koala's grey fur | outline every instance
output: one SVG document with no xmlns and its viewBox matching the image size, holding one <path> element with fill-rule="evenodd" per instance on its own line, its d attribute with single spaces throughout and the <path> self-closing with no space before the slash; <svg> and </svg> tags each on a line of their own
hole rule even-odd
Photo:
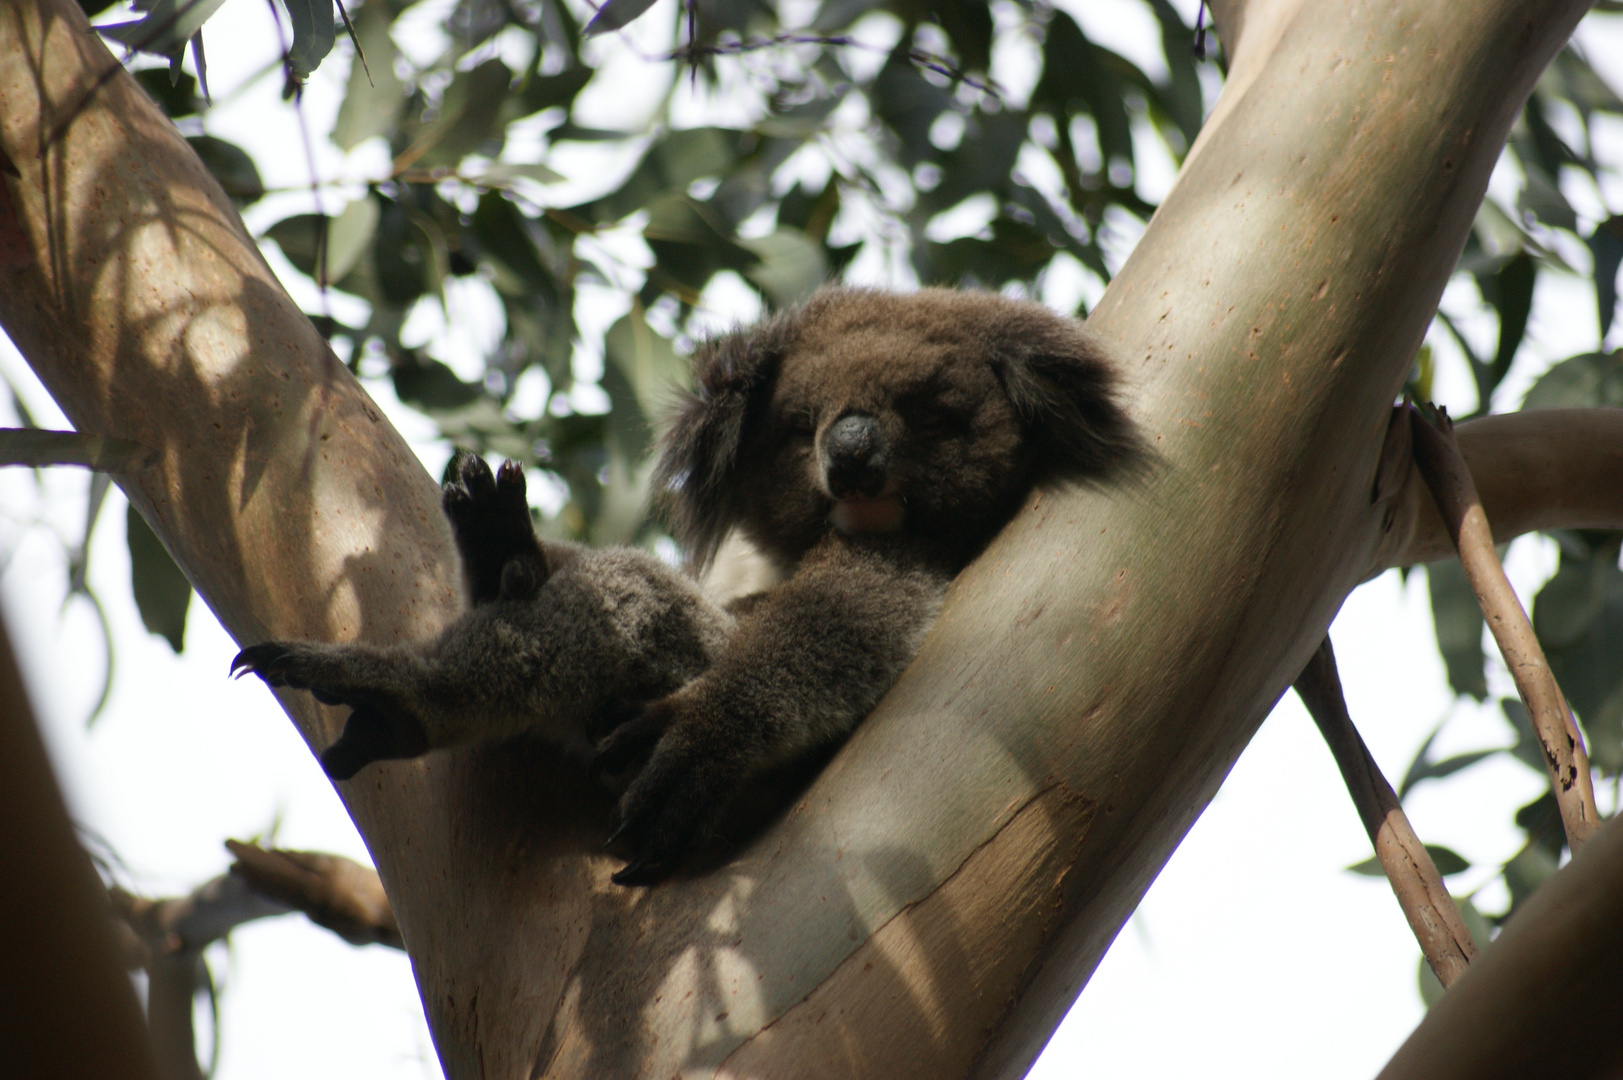
<svg viewBox="0 0 1623 1080">
<path fill-rule="evenodd" d="M 232 670 L 255 672 L 271 685 L 310 689 L 322 702 L 353 707 L 342 737 L 322 754 L 323 768 L 336 780 L 348 779 L 371 761 L 407 757 L 458 744 L 532 734 L 562 745 L 588 746 L 588 725 L 619 709 L 671 693 L 715 660 L 733 627 L 732 616 L 703 598 L 690 578 L 643 551 L 625 548 L 598 549 L 537 540 L 531 527 L 521 468 L 508 462 L 495 479 L 479 457 L 460 452 L 448 467 L 443 502 L 456 538 L 471 608 L 432 641 L 412 646 L 270 642 L 243 649 Z"/>
<path fill-rule="evenodd" d="M 650 883 L 670 872 L 691 845 L 713 830 L 740 789 L 766 769 L 843 739 L 883 696 L 914 655 L 952 579 L 1011 517 L 1035 485 L 1075 480 L 1101 482 L 1129 474 L 1148 459 L 1142 440 L 1116 400 L 1117 376 L 1104 350 L 1079 323 L 1041 307 L 992 294 L 926 290 L 907 296 L 857 289 L 825 289 L 799 308 L 701 345 L 693 359 L 695 383 L 663 441 L 656 477 L 673 531 L 701 567 L 729 536 L 739 532 L 775 565 L 784 583 L 729 605 L 738 629 L 706 672 L 618 728 L 602 744 L 596 767 L 615 772 L 650 754 L 622 797 L 622 821 L 613 838 L 632 853 L 616 882 Z"/>
</svg>

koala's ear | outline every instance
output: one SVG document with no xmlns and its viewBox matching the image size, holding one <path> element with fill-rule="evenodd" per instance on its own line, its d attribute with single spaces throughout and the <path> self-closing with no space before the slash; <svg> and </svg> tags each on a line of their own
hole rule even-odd
<svg viewBox="0 0 1623 1080">
<path fill-rule="evenodd" d="M 740 464 L 740 452 L 751 421 L 765 403 L 794 325 L 795 312 L 781 314 L 752 330 L 732 332 L 700 345 L 693 355 L 694 391 L 683 395 L 671 425 L 662 440 L 654 480 L 662 509 L 677 539 L 697 566 L 708 566 L 723 538 L 741 516 L 736 480 Z"/>
<path fill-rule="evenodd" d="M 1097 342 L 1075 331 L 1058 340 L 1034 342 L 1035 348 L 999 358 L 996 368 L 1006 392 L 1025 426 L 1042 472 L 1057 479 L 1109 479 L 1133 472 L 1146 463 L 1150 455 L 1136 428 L 1118 401 L 1119 386 L 1115 369 Z"/>
</svg>

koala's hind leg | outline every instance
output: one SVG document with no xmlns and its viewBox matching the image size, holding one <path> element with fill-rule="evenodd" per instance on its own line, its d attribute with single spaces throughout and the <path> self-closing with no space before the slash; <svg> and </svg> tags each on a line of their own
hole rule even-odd
<svg viewBox="0 0 1623 1080">
<path fill-rule="evenodd" d="M 546 581 L 550 569 L 543 548 L 535 536 L 526 495 L 526 483 L 521 465 L 506 460 L 494 476 L 483 459 L 470 451 L 458 449 L 447 466 L 442 486 L 442 507 L 450 523 L 461 561 L 470 604 L 478 605 L 502 599 L 519 599 L 530 595 Z"/>
<path fill-rule="evenodd" d="M 255 673 L 269 685 L 309 690 L 317 700 L 329 705 L 349 705 L 353 709 L 340 738 L 321 754 L 322 769 L 334 780 L 347 780 L 372 761 L 417 757 L 431 749 L 427 725 L 411 702 L 421 700 L 421 689 L 426 680 L 426 666 L 420 657 L 406 650 L 303 642 L 268 642 L 243 649 L 233 661 L 232 674 Z"/>
<path fill-rule="evenodd" d="M 653 748 L 622 797 L 622 821 L 611 839 L 631 856 L 613 880 L 622 885 L 651 884 L 668 875 L 692 847 L 714 832 L 747 784 L 765 772 L 842 741 L 884 695 L 911 660 L 937 612 L 949 578 L 942 574 L 899 566 L 831 538 L 807 556 L 796 576 L 753 602 L 711 669 L 629 719 L 600 742 L 594 772 L 620 772 Z"/>
</svg>

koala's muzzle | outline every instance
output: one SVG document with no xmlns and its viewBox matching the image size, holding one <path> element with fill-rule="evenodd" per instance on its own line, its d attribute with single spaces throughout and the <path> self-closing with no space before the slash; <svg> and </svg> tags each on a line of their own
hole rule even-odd
<svg viewBox="0 0 1623 1080">
<path fill-rule="evenodd" d="M 874 418 L 860 414 L 850 414 L 835 422 L 824 435 L 822 461 L 830 494 L 837 499 L 856 497 L 870 498 L 879 495 L 886 484 L 889 459 L 885 439 L 878 423 Z"/>
</svg>

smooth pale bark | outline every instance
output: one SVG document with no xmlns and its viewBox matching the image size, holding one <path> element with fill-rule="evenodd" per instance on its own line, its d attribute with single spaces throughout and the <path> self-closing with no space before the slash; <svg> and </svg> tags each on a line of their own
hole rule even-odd
<svg viewBox="0 0 1623 1080">
<path fill-rule="evenodd" d="M 721 871 L 648 890 L 618 890 L 606 881 L 615 861 L 594 852 L 611 813 L 601 797 L 553 764 L 464 751 L 379 767 L 340 787 L 394 902 L 442 1058 L 451 1077 L 740 1075 L 885 1076 L 1019 1075 L 1033 1059 L 1131 910 L 1360 579 L 1434 534 L 1399 461 L 1376 479 L 1389 413 L 1522 99 L 1586 6 L 1537 0 L 1456 5 L 1269 0 L 1217 6 L 1234 76 L 1176 185 L 1092 321 L 1119 351 L 1161 464 L 1131 490 L 1044 492 L 961 580 L 918 662 L 790 814 Z M 81 430 L 133 440 L 158 451 L 158 465 L 123 482 L 226 626 L 244 642 L 271 635 L 391 640 L 433 632 L 454 605 L 454 574 L 431 483 L 271 277 L 218 189 L 127 78 L 114 78 L 42 162 L 38 142 L 111 61 L 70 0 L 0 6 L 0 143 L 22 174 L 6 183 L 22 224 L 24 257 L 0 234 L 0 319 Z M 338 720 L 295 693 L 286 702 L 313 747 L 329 741 Z M 1529 502 L 1520 520 L 1558 523 Z M 1494 482 L 1478 477 L 1496 523 Z"/>
<path fill-rule="evenodd" d="M 1434 1007 L 1379 1075 L 1379 1080 L 1521 1080 L 1528 1077 L 1559 1077 L 1563 1080 L 1611 1080 L 1623 1074 L 1623 1040 L 1617 1036 L 1617 973 L 1623 966 L 1623 921 L 1618 918 L 1619 897 L 1623 895 L 1623 821 L 1613 820 L 1603 825 L 1578 854 L 1519 910 L 1493 944 Z"/>
</svg>

